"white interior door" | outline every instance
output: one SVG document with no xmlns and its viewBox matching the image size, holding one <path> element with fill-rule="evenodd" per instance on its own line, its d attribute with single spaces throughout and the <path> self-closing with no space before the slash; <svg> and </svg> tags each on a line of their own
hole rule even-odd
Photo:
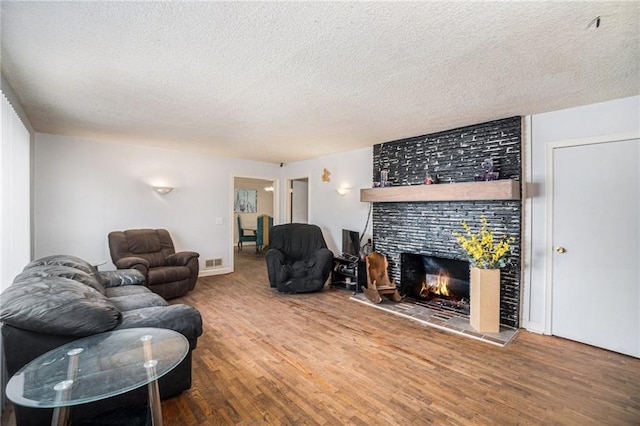
<svg viewBox="0 0 640 426">
<path fill-rule="evenodd" d="M 558 147 L 553 148 L 552 251 L 552 334 L 633 356 L 640 357 L 640 157 L 640 139 L 574 146 Z"/>
</svg>

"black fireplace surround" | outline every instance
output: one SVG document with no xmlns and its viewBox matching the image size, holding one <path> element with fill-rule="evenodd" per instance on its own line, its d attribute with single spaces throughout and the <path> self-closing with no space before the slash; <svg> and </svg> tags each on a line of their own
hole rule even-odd
<svg viewBox="0 0 640 426">
<path fill-rule="evenodd" d="M 375 250 L 387 256 L 389 263 L 389 276 L 397 281 L 406 296 L 404 278 L 401 273 L 401 253 L 411 253 L 460 260 L 467 260 L 452 233 L 463 231 L 461 222 L 465 221 L 474 229 L 480 229 L 482 215 L 486 216 L 489 227 L 497 233 L 514 237 L 512 263 L 501 270 L 501 288 L 500 319 L 502 324 L 514 327 L 519 327 L 520 283 L 520 244 L 522 207 L 520 200 L 493 201 L 399 202 L 373 202 L 373 241 Z M 472 182 L 481 171 L 483 160 L 491 159 L 500 179 L 512 179 L 521 181 L 521 117 L 513 117 L 422 136 L 374 145 L 372 181 L 380 181 L 380 170 L 388 170 L 388 179 L 391 185 L 423 185 L 427 175 L 433 176 L 442 184 L 461 182 Z"/>
</svg>

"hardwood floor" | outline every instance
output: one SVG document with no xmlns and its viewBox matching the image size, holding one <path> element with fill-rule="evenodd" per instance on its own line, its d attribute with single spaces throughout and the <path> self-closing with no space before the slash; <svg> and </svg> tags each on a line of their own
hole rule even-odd
<svg viewBox="0 0 640 426">
<path fill-rule="evenodd" d="M 163 401 L 164 426 L 224 424 L 248 425 L 265 424 L 353 425 L 474 424 L 504 424 L 623 425 L 640 423 L 640 360 L 562 339 L 521 331 L 511 344 L 502 348 L 436 330 L 349 300 L 350 291 L 326 288 L 321 294 L 283 295 L 268 287 L 264 257 L 246 250 L 236 257 L 236 273 L 201 279 L 193 293 L 171 303 L 186 303 L 197 307 L 204 317 L 204 332 L 193 355 L 193 387 L 178 397 Z M 3 417 L 2 426 L 12 424 Z"/>
</svg>

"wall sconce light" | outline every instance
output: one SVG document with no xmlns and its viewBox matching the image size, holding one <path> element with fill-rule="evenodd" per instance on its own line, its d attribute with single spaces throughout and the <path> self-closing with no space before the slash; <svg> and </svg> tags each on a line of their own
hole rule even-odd
<svg viewBox="0 0 640 426">
<path fill-rule="evenodd" d="M 174 189 L 173 187 L 159 186 L 153 186 L 153 190 L 159 194 L 161 195 L 165 195 L 169 193 Z"/>
<path fill-rule="evenodd" d="M 347 187 L 343 186 L 343 187 L 336 188 L 336 192 L 340 195 L 343 196 L 347 195 L 350 191 L 351 187 Z"/>
<path fill-rule="evenodd" d="M 274 187 L 272 186 L 268 186 L 263 189 L 267 192 L 274 192 Z"/>
</svg>

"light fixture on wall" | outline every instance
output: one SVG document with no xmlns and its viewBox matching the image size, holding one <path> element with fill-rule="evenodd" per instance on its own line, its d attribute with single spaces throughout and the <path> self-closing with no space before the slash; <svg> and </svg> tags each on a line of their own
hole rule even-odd
<svg viewBox="0 0 640 426">
<path fill-rule="evenodd" d="M 165 195 L 169 193 L 174 189 L 173 187 L 163 186 L 153 186 L 153 190 L 159 194 L 161 195 Z"/>
<path fill-rule="evenodd" d="M 346 186 L 342 186 L 338 188 L 336 188 L 336 192 L 340 195 L 343 196 L 347 195 L 350 191 L 351 187 Z"/>
<path fill-rule="evenodd" d="M 264 190 L 267 192 L 274 192 L 274 187 L 272 186 L 266 186 L 268 187 L 264 187 Z"/>
</svg>

